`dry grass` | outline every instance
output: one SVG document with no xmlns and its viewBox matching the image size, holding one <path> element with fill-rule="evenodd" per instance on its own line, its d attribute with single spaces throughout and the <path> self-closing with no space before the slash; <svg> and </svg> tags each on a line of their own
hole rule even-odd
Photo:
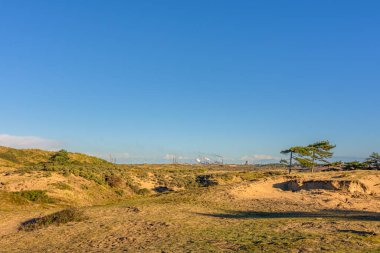
<svg viewBox="0 0 380 253">
<path fill-rule="evenodd" d="M 34 218 L 21 223 L 19 227 L 20 232 L 21 231 L 32 231 L 46 227 L 52 225 L 58 225 L 65 224 L 71 222 L 77 222 L 85 220 L 86 218 L 83 214 L 83 212 L 77 209 L 71 208 L 57 212 L 42 217 L 36 218 Z"/>
</svg>

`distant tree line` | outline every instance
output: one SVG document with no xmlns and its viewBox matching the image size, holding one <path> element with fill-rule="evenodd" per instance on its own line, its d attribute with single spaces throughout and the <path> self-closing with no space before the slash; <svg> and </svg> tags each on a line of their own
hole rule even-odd
<svg viewBox="0 0 380 253">
<path fill-rule="evenodd" d="M 363 162 L 355 161 L 344 163 L 343 168 L 343 169 L 348 170 L 368 169 L 373 169 L 380 170 L 380 157 L 379 153 L 374 152 Z"/>
</svg>

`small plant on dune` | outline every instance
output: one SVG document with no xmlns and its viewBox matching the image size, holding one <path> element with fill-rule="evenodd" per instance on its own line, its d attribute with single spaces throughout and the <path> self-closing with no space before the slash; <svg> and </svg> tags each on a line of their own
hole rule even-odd
<svg viewBox="0 0 380 253">
<path fill-rule="evenodd" d="M 122 180 L 119 176 L 113 175 L 106 175 L 105 178 L 105 180 L 110 187 L 120 187 L 122 184 Z"/>
<path fill-rule="evenodd" d="M 44 203 L 52 203 L 53 201 L 46 193 L 46 191 L 40 190 L 28 190 L 30 191 L 26 191 L 14 192 L 13 194 L 24 198 L 28 200 L 33 202 Z"/>
<path fill-rule="evenodd" d="M 19 230 L 22 231 L 34 231 L 34 230 L 49 226 L 50 225 L 57 225 L 64 224 L 70 222 L 78 222 L 86 219 L 88 218 L 83 215 L 83 212 L 77 209 L 73 208 L 69 208 L 52 214 L 37 218 L 34 218 L 24 222 L 19 226 Z"/>
<path fill-rule="evenodd" d="M 56 189 L 63 190 L 71 190 L 72 188 L 71 186 L 63 182 L 59 182 L 52 184 Z"/>
<path fill-rule="evenodd" d="M 117 189 L 119 190 L 115 190 L 115 193 L 120 196 L 123 196 L 124 195 L 124 191 L 121 189 Z"/>
</svg>

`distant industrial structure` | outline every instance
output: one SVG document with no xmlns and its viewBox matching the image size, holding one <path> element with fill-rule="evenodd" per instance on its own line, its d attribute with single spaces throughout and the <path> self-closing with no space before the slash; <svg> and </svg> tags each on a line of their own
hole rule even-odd
<svg viewBox="0 0 380 253">
<path fill-rule="evenodd" d="M 196 157 L 196 162 L 199 164 L 224 164 L 224 157 L 220 155 L 214 154 L 210 154 L 206 155 L 199 155 L 197 159 Z"/>
</svg>

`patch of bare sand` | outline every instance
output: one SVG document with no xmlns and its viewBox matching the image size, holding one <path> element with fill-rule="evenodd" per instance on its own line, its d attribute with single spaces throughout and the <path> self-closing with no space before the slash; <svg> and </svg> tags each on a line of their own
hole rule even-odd
<svg viewBox="0 0 380 253">
<path fill-rule="evenodd" d="M 140 178 L 136 176 L 132 176 L 130 177 L 134 180 L 133 181 L 140 185 L 141 188 L 145 188 L 151 190 L 153 190 L 157 185 L 157 184 L 156 180 L 153 179 L 153 175 L 154 174 L 150 173 L 147 179 L 140 179 Z"/>
<path fill-rule="evenodd" d="M 287 203 L 292 203 L 301 209 L 307 206 L 313 206 L 317 209 L 332 209 L 336 208 L 361 210 L 377 212 L 380 208 L 380 200 L 377 187 L 380 181 L 378 176 L 369 176 L 359 180 L 318 180 L 314 179 L 310 180 L 306 178 L 289 180 L 289 178 L 281 177 L 274 179 L 265 179 L 260 181 L 240 184 L 235 187 L 231 187 L 229 193 L 234 199 L 242 201 L 263 201 L 271 203 L 275 207 Z"/>
</svg>

